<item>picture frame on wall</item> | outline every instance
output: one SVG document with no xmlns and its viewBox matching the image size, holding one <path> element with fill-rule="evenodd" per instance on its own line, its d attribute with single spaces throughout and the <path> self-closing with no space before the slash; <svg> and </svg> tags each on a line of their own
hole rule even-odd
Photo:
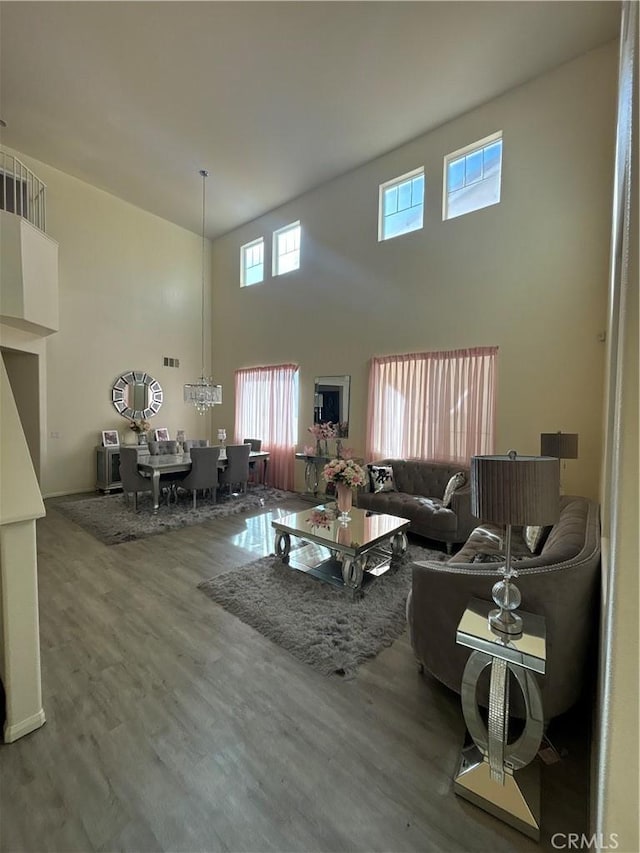
<svg viewBox="0 0 640 853">
<path fill-rule="evenodd" d="M 168 428 L 159 428 L 155 430 L 154 436 L 156 441 L 166 441 L 170 440 L 170 436 Z"/>
<path fill-rule="evenodd" d="M 103 430 L 102 433 L 102 445 L 106 447 L 118 447 L 120 444 L 119 438 L 119 434 L 117 430 Z"/>
</svg>

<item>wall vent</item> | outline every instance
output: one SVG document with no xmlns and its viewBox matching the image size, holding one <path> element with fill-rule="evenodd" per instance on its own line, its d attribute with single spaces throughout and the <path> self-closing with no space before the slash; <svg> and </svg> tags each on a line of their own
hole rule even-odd
<svg viewBox="0 0 640 853">
<path fill-rule="evenodd" d="M 165 357 L 164 356 L 163 361 L 164 366 L 175 368 L 179 368 L 180 365 L 179 358 Z"/>
</svg>

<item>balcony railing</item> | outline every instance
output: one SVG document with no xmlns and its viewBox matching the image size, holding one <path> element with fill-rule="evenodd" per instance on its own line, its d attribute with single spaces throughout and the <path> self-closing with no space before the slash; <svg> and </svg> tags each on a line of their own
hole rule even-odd
<svg viewBox="0 0 640 853">
<path fill-rule="evenodd" d="M 16 214 L 26 219 L 37 228 L 46 233 L 46 185 L 26 166 L 17 158 L 0 150 L 0 209 Z"/>
</svg>

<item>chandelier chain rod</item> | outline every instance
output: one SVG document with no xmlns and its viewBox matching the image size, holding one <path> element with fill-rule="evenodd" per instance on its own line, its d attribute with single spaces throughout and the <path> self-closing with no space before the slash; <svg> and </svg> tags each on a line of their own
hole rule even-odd
<svg viewBox="0 0 640 853">
<path fill-rule="evenodd" d="M 205 377 L 205 372 L 204 368 L 205 362 L 204 352 L 205 352 L 204 338 L 205 322 L 204 318 L 205 296 L 205 217 L 206 207 L 205 203 L 206 189 L 206 179 L 208 175 L 207 170 L 201 170 L 202 180 L 202 227 L 201 250 L 201 275 L 202 279 L 201 284 L 201 365 L 201 375 Z"/>
</svg>

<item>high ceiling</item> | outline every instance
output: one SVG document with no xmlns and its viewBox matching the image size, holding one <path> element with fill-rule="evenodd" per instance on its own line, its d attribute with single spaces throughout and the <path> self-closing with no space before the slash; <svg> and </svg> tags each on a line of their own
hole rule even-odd
<svg viewBox="0 0 640 853">
<path fill-rule="evenodd" d="M 618 36 L 620 4 L 616 2 L 535 2 L 1 2 L 0 11 L 1 44 L 0 117 L 7 123 L 2 142 L 195 232 L 201 229 L 201 167 L 212 172 L 207 187 L 207 233 L 218 236 L 319 184 L 385 152 L 527 80 Z"/>
</svg>

